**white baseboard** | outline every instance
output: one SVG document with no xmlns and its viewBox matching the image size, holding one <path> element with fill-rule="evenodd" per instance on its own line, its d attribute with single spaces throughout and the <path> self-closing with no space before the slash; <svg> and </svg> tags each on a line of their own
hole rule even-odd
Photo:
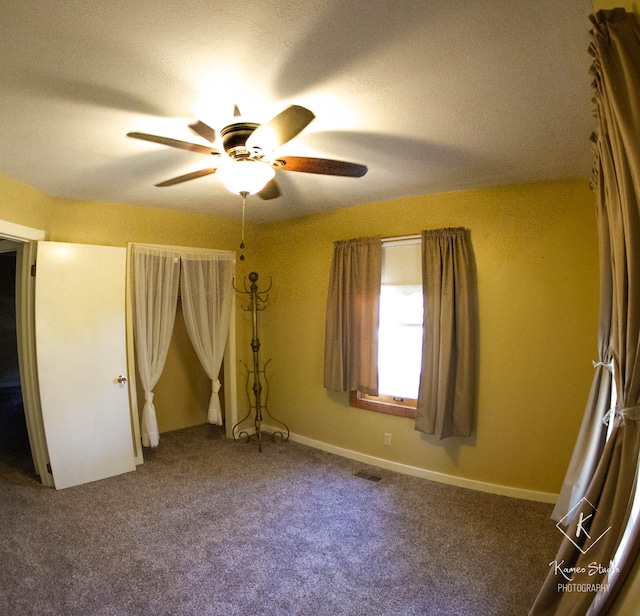
<svg viewBox="0 0 640 616">
<path fill-rule="evenodd" d="M 292 433 L 289 435 L 292 441 L 370 465 L 401 473 L 451 485 L 493 494 L 533 501 L 555 504 L 558 494 L 523 489 L 473 480 L 428 470 L 387 460 L 336 446 Z"/>
</svg>

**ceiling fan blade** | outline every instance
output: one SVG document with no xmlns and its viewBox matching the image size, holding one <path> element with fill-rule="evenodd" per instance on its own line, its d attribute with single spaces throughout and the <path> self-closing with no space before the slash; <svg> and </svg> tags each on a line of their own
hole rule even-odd
<svg viewBox="0 0 640 616">
<path fill-rule="evenodd" d="M 202 177 L 215 173 L 217 170 L 217 168 L 205 168 L 183 175 L 168 180 L 155 185 L 155 186 L 160 187 L 172 186 L 173 185 Z"/>
<path fill-rule="evenodd" d="M 220 155 L 220 152 L 210 147 L 159 136 L 136 132 L 129 132 L 126 136 L 134 138 L 148 141 L 195 152 L 204 154 L 215 155 Z"/>
<path fill-rule="evenodd" d="M 294 105 L 289 107 L 273 118 L 268 122 L 259 126 L 255 130 L 249 137 L 245 143 L 248 148 L 258 148 L 264 151 L 272 151 L 286 143 L 300 133 L 315 117 L 311 111 L 301 106 Z"/>
<path fill-rule="evenodd" d="M 216 139 L 216 134 L 215 130 L 203 122 L 199 120 L 194 123 L 189 125 L 189 128 L 194 132 L 208 141 L 214 143 Z"/>
<path fill-rule="evenodd" d="M 367 167 L 359 164 L 328 159 L 315 158 L 291 156 L 284 156 L 278 158 L 274 163 L 274 167 L 287 171 L 293 171 L 337 176 L 354 177 L 361 177 L 365 175 L 367 171 Z"/>
<path fill-rule="evenodd" d="M 265 200 L 269 200 L 273 199 L 278 198 L 281 194 L 279 187 L 275 180 L 276 179 L 271 179 L 265 186 L 262 190 L 257 193 L 259 197 Z"/>
</svg>

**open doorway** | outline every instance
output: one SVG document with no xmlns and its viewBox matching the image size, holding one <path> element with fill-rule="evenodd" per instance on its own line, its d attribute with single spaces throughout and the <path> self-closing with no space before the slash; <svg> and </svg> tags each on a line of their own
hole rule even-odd
<svg viewBox="0 0 640 616">
<path fill-rule="evenodd" d="M 18 356 L 16 305 L 16 273 L 18 244 L 4 239 L 0 244 L 0 347 L 3 351 L 0 355 L 0 462 L 23 473 L 36 476 L 30 447 L 23 401 Z"/>
<path fill-rule="evenodd" d="M 129 270 L 131 294 L 135 296 L 134 273 L 138 262 L 140 288 L 159 278 L 145 275 L 145 268 L 165 264 L 169 273 L 164 287 L 143 290 L 141 305 L 145 304 L 144 297 L 156 298 L 154 310 L 148 307 L 140 311 L 140 315 L 155 315 L 176 310 L 165 322 L 170 324 L 154 342 L 159 348 L 155 357 L 162 357 L 161 347 L 165 349 L 160 374 L 155 383 L 150 378 L 151 366 L 147 366 L 147 381 L 153 392 L 153 407 L 149 409 L 148 434 L 172 431 L 206 423 L 217 426 L 213 431 L 217 435 L 231 437 L 231 427 L 237 422 L 237 387 L 235 370 L 223 369 L 222 365 L 235 367 L 235 295 L 232 290 L 232 282 L 235 265 L 235 253 L 231 251 L 192 247 L 131 243 L 129 247 Z M 141 376 L 141 364 L 136 360 L 135 383 L 130 383 L 139 399 L 147 398 Z M 148 323 L 142 322 L 137 332 L 157 331 L 147 327 Z M 220 327 L 227 332 L 224 337 L 219 334 L 211 335 Z M 136 342 L 146 348 L 152 341 Z M 139 419 L 143 425 L 146 410 Z M 157 301 L 159 297 L 167 299 L 161 303 Z"/>
<path fill-rule="evenodd" d="M 6 265 L 7 277 L 3 282 L 9 294 L 7 313 L 13 323 L 8 327 L 13 331 L 12 344 L 16 344 L 19 372 L 20 394 L 20 404 L 13 397 L 11 405 L 21 404 L 22 409 L 16 422 L 25 421 L 27 430 L 29 450 L 19 449 L 21 459 L 29 474 L 37 476 L 44 486 L 54 486 L 53 477 L 50 471 L 47 445 L 43 427 L 38 388 L 33 317 L 34 287 L 33 267 L 35 263 L 37 242 L 44 239 L 44 231 L 5 221 L 0 219 L 0 253 L 12 253 L 9 258 L 12 265 Z M 11 439 L 11 447 L 16 447 L 17 443 Z M 13 375 L 8 381 L 14 384 L 15 380 Z M 14 375 L 13 369 L 9 369 L 10 374 Z M 13 467 L 5 467 L 12 471 Z M 3 344 L 3 356 L 5 348 Z"/>
</svg>

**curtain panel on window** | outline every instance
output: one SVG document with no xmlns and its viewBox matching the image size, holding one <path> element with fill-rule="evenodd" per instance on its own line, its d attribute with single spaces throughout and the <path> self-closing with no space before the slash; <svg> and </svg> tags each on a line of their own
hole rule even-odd
<svg viewBox="0 0 640 616">
<path fill-rule="evenodd" d="M 553 562 L 571 569 L 571 588 L 552 565 L 530 614 L 595 615 L 604 613 L 636 557 L 640 546 L 640 524 L 630 517 L 632 503 L 637 486 L 640 437 L 640 22 L 636 16 L 621 9 L 599 12 L 593 17 L 592 42 L 590 50 L 594 56 L 593 66 L 596 113 L 596 161 L 594 177 L 597 197 L 608 219 L 612 281 L 612 339 L 614 370 L 618 399 L 616 407 L 605 419 L 614 424 L 585 495 L 578 524 L 572 522 Z M 594 572 L 590 563 L 595 563 L 602 568 Z M 628 539 L 621 548 L 621 539 L 626 533 Z"/>
<path fill-rule="evenodd" d="M 208 423 L 222 425 L 223 421 L 219 392 L 221 384 L 218 378 L 223 359 L 230 324 L 233 293 L 233 279 L 235 267 L 235 256 L 222 253 L 182 254 L 181 292 L 183 313 L 188 334 L 198 357 L 207 375 L 212 381 L 212 392 L 208 409 Z"/>
<path fill-rule="evenodd" d="M 370 395 L 378 395 L 378 341 L 379 309 L 382 269 L 382 242 L 380 236 L 335 242 L 328 293 L 325 338 L 324 387 L 333 391 L 343 392 L 357 390 Z"/>
<path fill-rule="evenodd" d="M 422 367 L 415 425 L 415 429 L 442 439 L 452 436 L 469 436 L 472 429 L 475 398 L 476 362 L 476 312 L 475 271 L 471 241 L 467 230 L 463 228 L 422 231 L 423 288 L 424 303 Z"/>
<path fill-rule="evenodd" d="M 600 303 L 598 337 L 599 359 L 594 364 L 595 371 L 583 418 L 570 463 L 551 518 L 556 522 L 577 511 L 576 506 L 585 495 L 603 451 L 608 427 L 603 420 L 610 407 L 613 377 L 613 354 L 611 334 L 612 300 L 612 284 L 609 224 L 605 207 L 604 188 L 601 182 L 595 189 L 599 191 L 596 208 L 598 228 L 600 275 Z"/>
<path fill-rule="evenodd" d="M 147 447 L 156 447 L 159 442 L 159 433 L 156 415 L 153 390 L 157 383 L 164 367 L 174 325 L 176 312 L 180 271 L 180 255 L 177 251 L 139 245 L 134 245 L 132 249 L 133 267 L 135 334 L 137 364 L 144 392 L 145 400 L 141 424 L 141 436 L 143 445 Z"/>
</svg>

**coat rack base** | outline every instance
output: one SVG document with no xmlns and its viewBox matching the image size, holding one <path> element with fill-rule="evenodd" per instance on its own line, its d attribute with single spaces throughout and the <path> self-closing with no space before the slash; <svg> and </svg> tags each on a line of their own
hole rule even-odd
<svg viewBox="0 0 640 616">
<path fill-rule="evenodd" d="M 249 370 L 245 363 L 241 361 L 247 372 L 246 389 L 250 404 L 249 412 L 232 427 L 232 436 L 236 442 L 256 442 L 261 453 L 263 442 L 279 440 L 288 441 L 290 434 L 288 426 L 271 415 L 266 404 L 256 407 L 252 402 L 252 390 L 254 400 L 261 397 L 254 394 L 257 386 L 262 394 L 261 378 L 253 379 L 253 386 L 250 390 L 249 384 L 254 371 Z M 262 376 L 262 380 L 268 385 L 265 370 L 271 360 L 268 360 L 258 374 Z M 253 424 L 249 427 L 240 428 L 248 420 Z M 253 420 L 249 419 L 253 414 Z M 265 396 L 265 404 L 267 399 Z"/>
<path fill-rule="evenodd" d="M 234 426 L 234 430 L 233 437 L 236 442 L 253 443 L 257 443 L 259 452 L 261 452 L 263 443 L 280 440 L 286 442 L 289 438 L 289 434 L 288 427 L 285 431 L 276 430 L 274 431 L 266 429 L 261 426 L 255 426 L 235 433 L 236 426 Z"/>
</svg>

